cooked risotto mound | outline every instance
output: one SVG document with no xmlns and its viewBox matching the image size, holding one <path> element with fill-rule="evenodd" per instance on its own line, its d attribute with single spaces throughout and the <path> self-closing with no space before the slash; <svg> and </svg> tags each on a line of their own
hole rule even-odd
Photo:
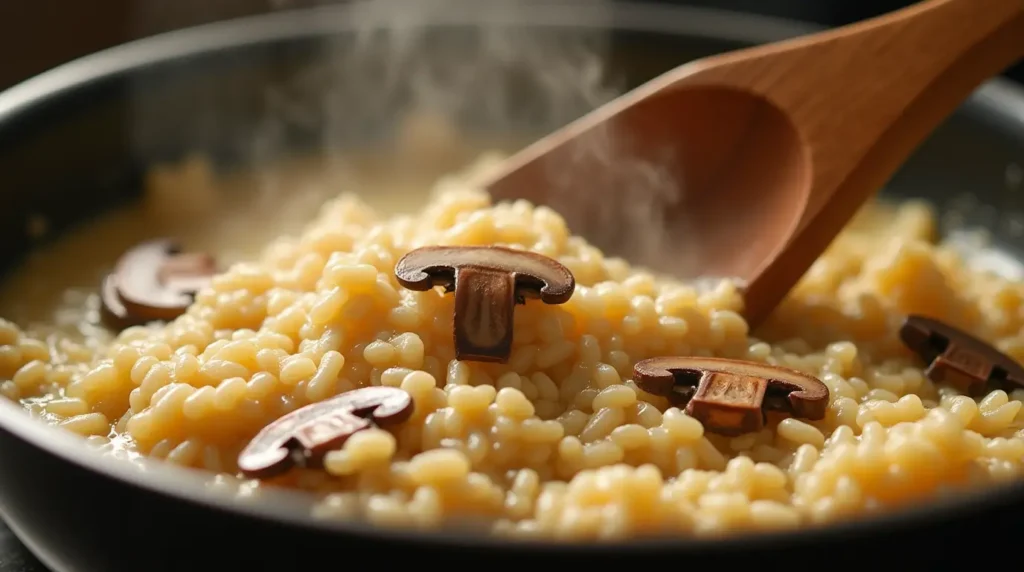
<svg viewBox="0 0 1024 572">
<path fill-rule="evenodd" d="M 216 277 L 185 315 L 168 324 L 130 328 L 111 341 L 35 340 L 8 322 L 0 324 L 0 391 L 35 414 L 85 437 L 107 451 L 128 451 L 234 477 L 238 452 L 263 426 L 299 407 L 365 386 L 401 387 L 415 399 L 414 416 L 395 430 L 371 429 L 354 434 L 341 449 L 327 454 L 325 471 L 297 470 L 262 485 L 304 488 L 322 496 L 315 515 L 322 518 L 365 518 L 378 525 L 432 528 L 445 524 L 485 522 L 495 533 L 563 539 L 608 538 L 657 534 L 703 535 L 805 526 L 921 502 L 950 492 L 1016 478 L 1024 461 L 1024 392 L 992 391 L 978 401 L 932 383 L 896 335 L 907 313 L 923 313 L 980 335 L 1016 359 L 1024 359 L 1024 285 L 971 270 L 949 246 L 935 243 L 933 213 L 923 204 L 868 208 L 829 249 L 755 338 L 747 331 L 740 294 L 728 281 L 708 290 L 650 274 L 605 255 L 569 231 L 559 213 L 522 202 L 494 205 L 486 194 L 454 180 L 442 181 L 429 204 L 417 215 L 382 218 L 352 195 L 329 202 L 300 236 L 279 238 L 253 263 L 238 264 Z M 578 284 L 572 299 L 558 307 L 530 301 L 515 311 L 514 347 L 507 365 L 454 361 L 452 295 L 404 290 L 395 280 L 394 265 L 408 251 L 426 245 L 510 245 L 556 258 L 573 272 Z M 787 366 L 818 376 L 832 392 L 827 417 L 816 423 L 774 415 L 760 433 L 727 438 L 705 432 L 700 422 L 637 387 L 630 378 L 636 361 L 663 355 L 723 356 Z"/>
</svg>

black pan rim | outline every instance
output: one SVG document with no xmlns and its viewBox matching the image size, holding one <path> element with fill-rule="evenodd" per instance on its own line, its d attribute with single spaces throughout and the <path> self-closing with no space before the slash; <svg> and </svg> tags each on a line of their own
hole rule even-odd
<svg viewBox="0 0 1024 572">
<path fill-rule="evenodd" d="M 301 492 L 261 491 L 258 501 L 242 502 L 221 493 L 211 493 L 204 483 L 208 480 L 202 472 L 144 459 L 138 464 L 114 462 L 86 449 L 78 437 L 30 418 L 16 405 L 0 399 L 0 428 L 49 454 L 124 484 L 181 502 L 306 529 L 351 536 L 371 536 L 398 542 L 419 542 L 451 547 L 469 546 L 485 549 L 527 549 L 542 553 L 570 555 L 584 549 L 590 554 L 613 553 L 618 555 L 658 551 L 740 551 L 772 546 L 800 547 L 837 537 L 852 539 L 899 528 L 944 521 L 1008 502 L 1024 503 L 1024 482 L 972 492 L 893 513 L 795 531 L 733 536 L 717 539 L 648 539 L 596 544 L 568 544 L 538 541 L 517 541 L 485 536 L 464 536 L 457 532 L 431 532 L 382 529 L 358 522 L 340 523 L 314 520 L 309 513 L 312 497 Z M 278 40 L 321 37 L 350 31 L 368 2 L 358 1 L 347 4 L 296 10 L 243 18 L 175 31 L 117 46 L 73 61 L 0 92 L 0 125 L 63 93 L 80 89 L 88 84 L 178 59 Z M 559 27 L 604 27 L 632 31 L 686 35 L 701 38 L 761 43 L 809 33 L 820 28 L 808 24 L 717 9 L 617 3 L 598 7 L 585 0 L 519 0 L 533 6 L 514 19 L 500 13 L 456 8 L 438 12 L 431 25 L 472 25 L 487 17 L 490 23 Z M 997 77 L 978 90 L 966 104 L 969 109 L 993 117 L 1005 128 L 1024 133 L 1024 87 Z M 417 0 L 421 2 L 477 8 L 490 0 Z"/>
</svg>

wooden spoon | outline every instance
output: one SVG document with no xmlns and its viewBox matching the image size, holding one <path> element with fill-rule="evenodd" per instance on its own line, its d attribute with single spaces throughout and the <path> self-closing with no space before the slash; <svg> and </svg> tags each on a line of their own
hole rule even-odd
<svg viewBox="0 0 1024 572">
<path fill-rule="evenodd" d="M 487 186 L 497 200 L 522 198 L 549 206 L 566 217 L 569 227 L 609 253 L 678 277 L 734 277 L 744 290 L 746 318 L 753 328 L 771 312 L 865 201 L 887 181 L 919 143 L 981 83 L 1024 56 L 1024 0 L 931 0 L 875 19 L 813 35 L 702 59 L 668 72 L 529 147 L 512 157 Z"/>
</svg>

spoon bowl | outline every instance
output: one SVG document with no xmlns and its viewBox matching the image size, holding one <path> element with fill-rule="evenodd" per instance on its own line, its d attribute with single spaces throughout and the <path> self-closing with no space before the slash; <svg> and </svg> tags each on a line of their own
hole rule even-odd
<svg viewBox="0 0 1024 572">
<path fill-rule="evenodd" d="M 570 228 L 587 237 L 604 252 L 620 256 L 658 272 L 688 279 L 710 276 L 749 277 L 779 246 L 765 237 L 793 232 L 801 216 L 791 205 L 806 203 L 808 162 L 800 135 L 785 113 L 766 99 L 721 86 L 660 93 L 645 99 L 543 156 L 543 165 L 513 171 L 489 187 L 498 199 L 525 198 L 564 214 Z M 666 107 L 702 109 L 702 113 L 665 114 Z M 564 183 L 566 167 L 572 186 L 529 179 L 539 176 Z M 628 138 L 634 132 L 643 133 L 643 137 Z M 680 136 L 693 133 L 701 137 Z"/>
</svg>

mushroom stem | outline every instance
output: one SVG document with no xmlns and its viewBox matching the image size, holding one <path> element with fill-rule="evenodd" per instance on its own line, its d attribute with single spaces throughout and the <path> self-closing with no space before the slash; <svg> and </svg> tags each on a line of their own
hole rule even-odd
<svg viewBox="0 0 1024 572">
<path fill-rule="evenodd" d="M 704 425 L 707 429 L 726 436 L 736 436 L 761 430 L 764 425 L 764 415 L 762 406 L 769 383 L 767 379 L 747 375 L 709 371 L 704 374 L 693 397 L 686 406 L 686 412 Z"/>
<path fill-rule="evenodd" d="M 506 271 L 477 267 L 464 267 L 457 270 L 455 280 L 454 336 L 457 359 L 499 363 L 506 362 L 511 350 L 513 335 L 513 320 L 516 297 L 516 276 Z"/>
</svg>

